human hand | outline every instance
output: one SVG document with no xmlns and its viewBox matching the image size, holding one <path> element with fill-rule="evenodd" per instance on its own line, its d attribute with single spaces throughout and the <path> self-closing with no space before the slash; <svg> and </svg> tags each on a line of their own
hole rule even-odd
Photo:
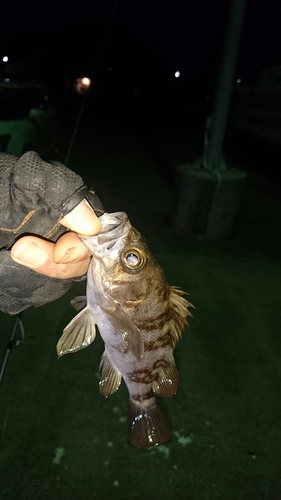
<svg viewBox="0 0 281 500">
<path fill-rule="evenodd" d="M 0 208 L 0 310 L 5 313 L 16 314 L 32 306 L 38 307 L 53 301 L 65 294 L 71 287 L 72 279 L 84 277 L 88 268 L 90 256 L 88 251 L 76 234 L 95 235 L 100 231 L 100 222 L 97 216 L 103 214 L 103 208 L 96 194 L 88 189 L 81 177 L 73 171 L 58 162 L 47 162 L 41 159 L 36 152 L 29 151 L 19 158 L 0 151 L 0 169 L 1 185 Z"/>
<path fill-rule="evenodd" d="M 71 230 L 62 235 L 55 243 L 36 236 L 24 236 L 18 239 L 11 249 L 11 256 L 14 261 L 31 269 L 39 273 L 53 278 L 64 279 L 79 277 L 86 273 L 90 260 L 90 253 L 88 249 L 79 238 L 76 233 L 87 235 L 94 235 L 98 233 L 101 227 L 101 222 L 85 199 L 84 199 L 70 212 L 60 220 L 60 224 Z"/>
</svg>

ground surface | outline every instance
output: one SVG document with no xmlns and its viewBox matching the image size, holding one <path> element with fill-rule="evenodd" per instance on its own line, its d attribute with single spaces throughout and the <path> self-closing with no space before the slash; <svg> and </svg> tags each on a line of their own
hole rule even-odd
<svg viewBox="0 0 281 500">
<path fill-rule="evenodd" d="M 55 347 L 64 327 L 75 314 L 69 303 L 70 299 L 84 290 L 84 284 L 77 284 L 61 299 L 38 309 L 30 309 L 23 314 L 26 337 L 25 342 L 12 350 L 0 390 L 0 500 L 72 500 L 109 499 L 264 500 L 281 500 L 281 431 L 280 427 L 281 411 L 280 389 L 281 373 L 280 251 L 281 203 L 278 189 L 252 173 L 252 165 L 232 150 L 232 160 L 250 173 L 236 219 L 231 238 L 224 242 L 202 243 L 191 237 L 176 235 L 166 222 L 169 213 L 172 193 L 172 166 L 183 160 L 184 147 L 192 158 L 190 139 L 171 130 L 159 130 L 147 140 L 147 135 L 126 127 L 116 127 L 116 123 L 108 125 L 105 119 L 91 127 L 88 120 L 77 136 L 68 166 L 81 174 L 100 196 L 107 211 L 125 210 L 135 226 L 145 235 L 150 247 L 162 266 L 170 283 L 180 286 L 190 294 L 190 300 L 196 307 L 193 318 L 175 352 L 181 382 L 179 392 L 172 400 L 160 402 L 173 430 L 172 444 L 147 450 L 135 450 L 128 445 L 126 420 L 128 408 L 127 391 L 123 384 L 116 394 L 105 400 L 100 398 L 98 391 L 98 366 L 103 347 L 99 337 L 89 348 L 57 361 Z M 1 334 L 0 355 L 4 355 L 14 318 L 0 313 Z M 69 121 L 64 127 L 61 160 L 66 152 L 72 125 Z"/>
</svg>

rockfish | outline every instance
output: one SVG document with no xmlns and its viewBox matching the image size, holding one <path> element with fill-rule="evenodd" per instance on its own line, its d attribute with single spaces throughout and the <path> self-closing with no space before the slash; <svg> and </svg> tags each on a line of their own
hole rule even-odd
<svg viewBox="0 0 281 500">
<path fill-rule="evenodd" d="M 169 398 L 176 394 L 179 378 L 173 355 L 173 350 L 180 337 L 188 316 L 193 316 L 187 307 L 194 307 L 183 297 L 184 292 L 177 288 L 168 284 L 162 270 L 150 252 L 142 236 L 131 224 L 126 214 L 121 211 L 111 214 L 104 213 L 100 218 L 103 226 L 99 234 L 91 237 L 80 236 L 84 244 L 90 249 L 92 256 L 87 275 L 87 304 L 84 297 L 79 297 L 71 301 L 76 309 L 81 309 L 81 304 L 86 305 L 65 328 L 57 346 L 58 355 L 75 352 L 91 344 L 95 338 L 95 324 L 106 346 L 99 367 L 101 374 L 99 385 L 101 395 L 106 397 L 117 391 L 123 378 L 129 391 L 130 399 L 130 445 L 137 447 L 146 447 L 168 443 L 171 439 L 171 431 L 162 411 L 156 401 L 154 394 Z"/>
</svg>

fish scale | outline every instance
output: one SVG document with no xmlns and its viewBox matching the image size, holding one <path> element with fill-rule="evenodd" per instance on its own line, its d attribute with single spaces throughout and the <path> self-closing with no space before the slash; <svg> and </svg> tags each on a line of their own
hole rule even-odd
<svg viewBox="0 0 281 500">
<path fill-rule="evenodd" d="M 129 441 L 133 447 L 146 447 L 168 443 L 171 439 L 171 429 L 154 395 L 170 398 L 177 392 L 179 376 L 173 355 L 173 351 L 182 334 L 188 316 L 193 316 L 188 308 L 195 307 L 184 297 L 185 293 L 181 289 L 169 285 L 161 268 L 149 250 L 144 238 L 132 225 L 124 211 L 110 214 L 104 213 L 100 218 L 102 225 L 100 234 L 89 237 L 80 236 L 85 245 L 90 249 L 92 256 L 87 277 L 87 305 L 66 327 L 56 347 L 59 356 L 77 351 L 91 344 L 96 337 L 96 325 L 105 345 L 99 368 L 101 373 L 99 386 L 101 395 L 106 397 L 117 391 L 123 378 L 129 392 L 130 404 Z M 82 300 L 78 298 L 72 302 L 81 309 Z"/>
</svg>

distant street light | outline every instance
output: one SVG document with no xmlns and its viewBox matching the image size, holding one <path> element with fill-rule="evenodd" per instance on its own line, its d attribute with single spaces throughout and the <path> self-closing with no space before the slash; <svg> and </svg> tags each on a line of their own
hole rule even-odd
<svg viewBox="0 0 281 500">
<path fill-rule="evenodd" d="M 83 78 L 82 79 L 82 84 L 86 87 L 88 88 L 90 86 L 91 82 L 91 80 L 89 78 L 85 77 Z"/>
</svg>

